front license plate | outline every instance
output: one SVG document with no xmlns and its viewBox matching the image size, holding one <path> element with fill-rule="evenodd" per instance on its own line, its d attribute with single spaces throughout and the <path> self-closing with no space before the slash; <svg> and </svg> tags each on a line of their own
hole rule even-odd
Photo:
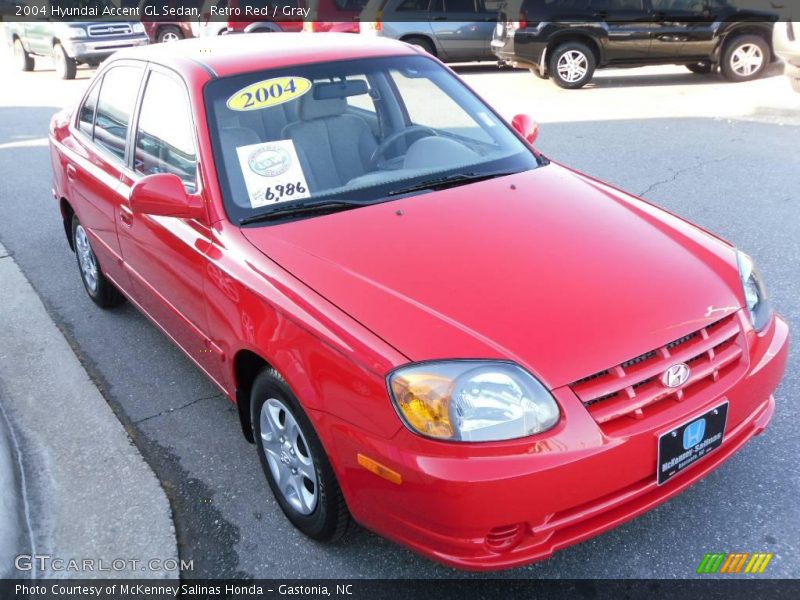
<svg viewBox="0 0 800 600">
<path fill-rule="evenodd" d="M 657 483 L 661 485 L 674 476 L 701 458 L 721 445 L 727 419 L 728 401 L 699 416 L 662 435 L 658 439 L 658 462 Z"/>
</svg>

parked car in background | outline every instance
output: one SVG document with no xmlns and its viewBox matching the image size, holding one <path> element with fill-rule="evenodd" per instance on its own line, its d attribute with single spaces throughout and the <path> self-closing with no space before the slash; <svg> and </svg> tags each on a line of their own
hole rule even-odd
<svg viewBox="0 0 800 600">
<path fill-rule="evenodd" d="M 163 43 L 172 42 L 195 37 L 191 23 L 187 21 L 150 21 L 144 20 L 143 24 L 150 39 L 151 43 Z"/>
<path fill-rule="evenodd" d="M 63 79 L 71 79 L 75 77 L 78 63 L 96 66 L 106 58 L 119 49 L 149 44 L 149 38 L 142 23 L 131 21 L 121 21 L 107 22 L 87 21 L 53 22 L 39 20 L 27 22 L 9 22 L 5 24 L 6 39 L 13 49 L 14 59 L 18 68 L 23 71 L 30 71 L 34 69 L 36 56 L 52 56 L 57 74 Z"/>
<path fill-rule="evenodd" d="M 596 68 L 611 67 L 632 67 L 656 64 L 683 64 L 694 73 L 708 74 L 719 70 L 730 81 L 747 81 L 761 76 L 773 57 L 771 46 L 773 24 L 778 15 L 768 12 L 739 9 L 725 0 L 509 0 L 501 9 L 491 46 L 495 55 L 502 61 L 518 67 L 526 67 L 541 78 L 551 77 L 557 85 L 566 88 L 580 88 L 591 80 Z"/>
<path fill-rule="evenodd" d="M 491 50 L 490 43 L 498 15 L 497 4 L 488 4 L 483 0 L 369 0 L 361 15 L 361 33 L 401 40 L 421 48 L 444 61 L 454 62 L 465 61 L 495 60 Z"/>
<path fill-rule="evenodd" d="M 794 90 L 800 93 L 800 22 L 787 22 L 777 23 L 774 28 L 773 41 L 774 50 L 777 56 L 785 62 L 785 71 L 786 75 L 789 79 Z"/>
<path fill-rule="evenodd" d="M 277 8 L 278 17 L 274 20 L 270 19 L 254 19 L 245 15 L 246 7 L 259 8 L 265 7 L 265 0 L 207 0 L 201 12 L 201 18 L 195 26 L 195 36 L 209 37 L 234 33 L 279 32 L 358 32 L 358 16 L 364 6 L 365 0 L 276 0 L 272 3 L 266 2 L 269 7 Z M 225 19 L 213 18 L 212 5 L 218 11 L 224 8 L 239 8 L 242 15 Z M 291 10 L 308 11 L 305 19 L 302 15 L 288 16 L 281 16 L 283 6 Z"/>
</svg>

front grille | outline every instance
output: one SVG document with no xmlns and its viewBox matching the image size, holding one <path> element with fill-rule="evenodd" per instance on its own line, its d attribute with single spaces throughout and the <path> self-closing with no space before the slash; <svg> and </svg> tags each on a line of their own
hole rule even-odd
<svg viewBox="0 0 800 600">
<path fill-rule="evenodd" d="M 132 29 L 129 23 L 101 23 L 97 24 L 89 25 L 88 30 L 88 35 L 91 37 L 104 37 L 122 35 L 128 35 L 132 33 Z"/>
<path fill-rule="evenodd" d="M 712 384 L 741 360 L 744 354 L 744 343 L 739 320 L 735 312 L 714 323 L 620 364 L 576 381 L 569 386 L 598 423 L 603 424 L 622 418 L 642 419 L 655 404 L 668 400 L 681 402 L 696 389 L 706 388 L 703 383 Z M 667 368 L 678 363 L 686 363 L 691 370 L 688 380 L 679 388 L 667 388 L 660 380 Z"/>
</svg>

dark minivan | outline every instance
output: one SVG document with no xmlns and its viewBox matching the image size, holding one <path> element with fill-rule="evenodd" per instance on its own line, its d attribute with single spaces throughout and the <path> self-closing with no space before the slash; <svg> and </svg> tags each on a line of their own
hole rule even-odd
<svg viewBox="0 0 800 600">
<path fill-rule="evenodd" d="M 494 54 L 503 62 L 518 67 L 526 67 L 542 78 L 552 77 L 556 84 L 565 88 L 580 88 L 590 81 L 596 68 L 609 67 L 629 67 L 659 64 L 682 64 L 695 73 L 712 73 L 718 69 L 730 81 L 747 81 L 761 76 L 773 57 L 771 46 L 772 30 L 777 14 L 738 8 L 728 0 L 509 0 L 501 9 L 491 45 Z"/>
</svg>

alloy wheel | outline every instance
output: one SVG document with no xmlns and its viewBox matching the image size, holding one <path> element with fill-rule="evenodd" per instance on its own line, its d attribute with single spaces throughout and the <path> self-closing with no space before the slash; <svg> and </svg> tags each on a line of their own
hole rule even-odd
<svg viewBox="0 0 800 600">
<path fill-rule="evenodd" d="M 581 80 L 586 74 L 588 70 L 588 59 L 582 52 L 575 50 L 569 50 L 559 57 L 557 65 L 557 71 L 561 79 L 569 83 L 574 83 Z"/>
<path fill-rule="evenodd" d="M 731 55 L 731 68 L 738 76 L 747 77 L 758 71 L 764 63 L 764 56 L 762 51 L 756 44 L 746 43 L 737 48 Z"/>
<path fill-rule="evenodd" d="M 75 231 L 75 245 L 82 276 L 87 287 L 93 293 L 97 291 L 98 281 L 98 269 L 96 259 L 93 250 L 92 250 L 86 233 L 82 225 L 78 225 Z"/>
<path fill-rule="evenodd" d="M 179 35 L 172 31 L 169 31 L 162 34 L 161 39 L 162 43 L 166 43 L 178 41 L 181 39 Z"/>
<path fill-rule="evenodd" d="M 319 488 L 315 463 L 306 439 L 293 415 L 284 403 L 275 398 L 270 398 L 261 406 L 260 419 L 260 433 L 263 447 L 271 473 L 278 489 L 287 503 L 299 513 L 305 515 L 311 514 L 317 506 Z"/>
</svg>

